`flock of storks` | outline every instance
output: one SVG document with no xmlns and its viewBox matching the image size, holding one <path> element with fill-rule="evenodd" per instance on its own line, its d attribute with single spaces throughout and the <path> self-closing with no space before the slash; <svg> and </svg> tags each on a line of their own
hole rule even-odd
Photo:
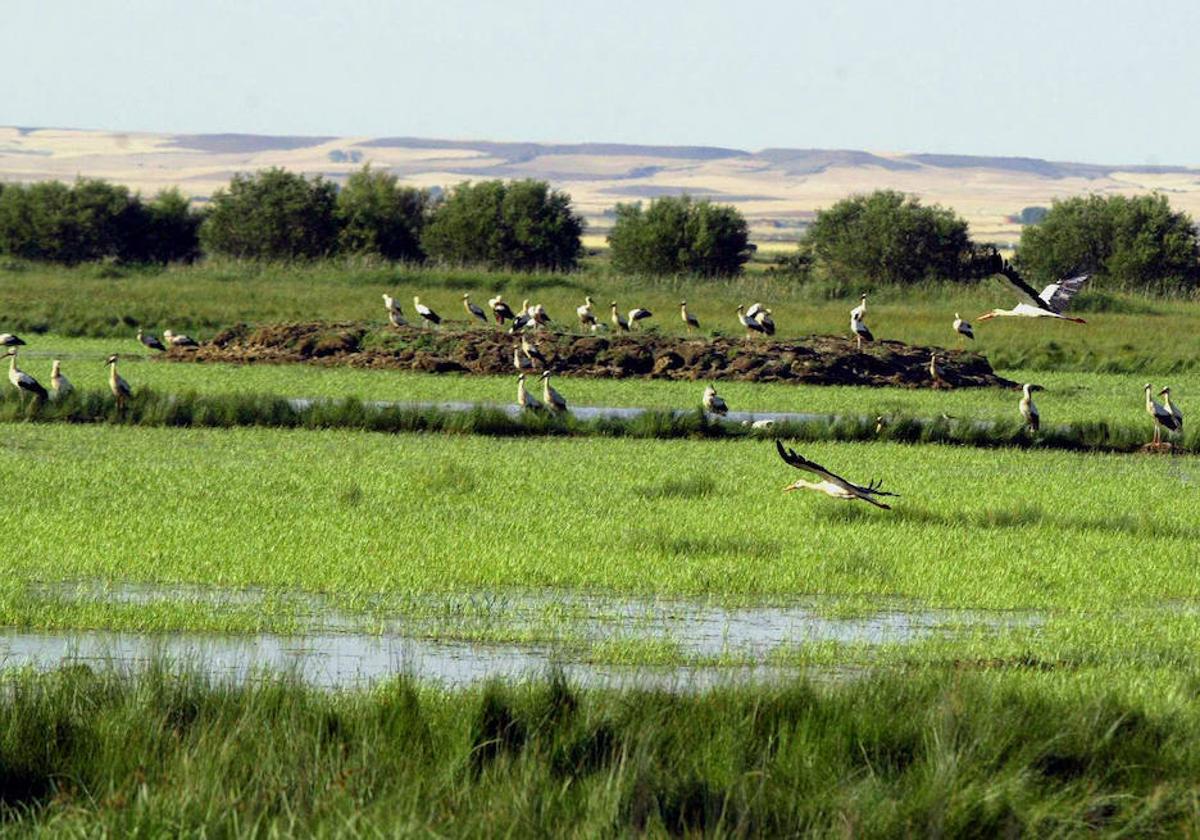
<svg viewBox="0 0 1200 840">
<path fill-rule="evenodd" d="M 492 319 L 519 340 L 513 347 L 513 363 L 518 372 L 517 403 L 522 410 L 566 412 L 567 402 L 550 384 L 551 373 L 545 357 L 524 331 L 552 323 L 544 306 L 525 300 L 516 312 L 498 294 L 487 302 Z M 997 317 L 1053 318 L 1082 324 L 1086 321 L 1064 312 L 1090 276 L 1082 273 L 1050 284 L 1039 294 L 1006 262 L 998 273 L 1006 278 L 1020 300 L 1012 309 L 994 309 L 976 319 L 981 322 Z M 816 476 L 818 481 L 797 480 L 785 490 L 810 489 L 838 499 L 861 500 L 882 508 L 890 507 L 878 498 L 897 495 L 883 491 L 880 482 L 873 481 L 864 486 L 850 482 L 776 442 L 779 455 L 787 464 Z M 10 382 L 22 394 L 32 394 L 34 400 L 61 399 L 73 390 L 57 359 L 52 362 L 49 392 L 35 378 L 17 367 L 17 348 L 27 343 L 12 333 L 1 333 L 0 346 L 8 348 Z M 1154 423 L 1153 447 L 1162 446 L 1162 432 L 1182 433 L 1183 416 L 1178 406 L 1171 402 L 1169 386 L 1161 389 L 1162 405 L 1154 399 L 1151 384 L 1145 384 L 1145 406 Z M 750 306 L 738 305 L 735 312 L 748 337 L 755 335 L 774 336 L 776 329 L 771 310 L 758 302 Z M 189 336 L 164 329 L 162 340 L 139 329 L 135 338 L 149 350 L 164 351 L 169 347 L 194 348 L 199 344 Z M 614 300 L 609 306 L 613 329 L 626 333 L 654 315 L 639 306 L 622 314 Z M 866 323 L 867 295 L 863 294 L 858 305 L 850 311 L 850 328 L 859 349 L 874 338 Z M 117 373 L 118 354 L 111 354 L 104 363 L 109 369 L 109 386 L 121 410 L 132 393 L 131 385 Z M 1041 386 L 1025 383 L 1018 408 L 1032 434 L 1040 429 L 1040 416 L 1031 394 Z M 594 314 L 594 301 L 589 295 L 575 311 L 581 327 L 595 332 L 607 329 Z M 705 389 L 701 400 L 704 411 L 721 417 L 728 412 L 728 405 L 710 383 Z M 390 323 L 398 328 L 408 324 L 400 304 L 390 295 L 382 294 Z M 420 320 L 437 327 L 443 319 L 414 296 L 413 307 Z M 537 362 L 541 367 L 542 400 L 534 396 L 526 386 L 527 376 Z M 462 304 L 469 317 L 489 324 L 488 313 L 463 293 Z M 951 327 L 959 337 L 974 340 L 973 326 L 956 313 Z M 680 317 L 689 333 L 700 328 L 699 320 L 688 309 L 686 300 L 680 302 Z M 930 359 L 929 372 L 935 387 L 944 384 L 936 352 Z"/>
</svg>

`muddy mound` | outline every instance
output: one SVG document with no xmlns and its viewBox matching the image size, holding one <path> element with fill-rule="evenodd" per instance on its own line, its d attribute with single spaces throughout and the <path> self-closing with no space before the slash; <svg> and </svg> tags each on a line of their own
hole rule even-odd
<svg viewBox="0 0 1200 840">
<path fill-rule="evenodd" d="M 942 382 L 934 383 L 928 369 L 933 349 L 891 341 L 874 342 L 858 352 L 852 339 L 818 335 L 782 341 L 720 337 L 692 339 L 651 333 L 593 336 L 542 331 L 528 334 L 551 368 L 586 377 L 728 380 L 906 387 L 1012 387 L 1016 384 L 996 376 L 986 358 L 977 353 L 937 349 Z M 513 352 L 520 340 L 500 330 L 487 329 L 438 331 L 412 328 L 380 330 L 354 323 L 302 323 L 251 327 L 243 325 L 224 331 L 195 351 L 172 350 L 168 356 L 174 360 L 241 362 L 308 363 L 426 371 L 503 375 L 514 373 Z"/>
</svg>

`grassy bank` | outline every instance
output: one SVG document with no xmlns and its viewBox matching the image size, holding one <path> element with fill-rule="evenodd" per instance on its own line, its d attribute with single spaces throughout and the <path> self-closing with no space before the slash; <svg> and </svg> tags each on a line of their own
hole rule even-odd
<svg viewBox="0 0 1200 840">
<path fill-rule="evenodd" d="M 917 672 L 834 687 L 729 688 L 684 698 L 649 692 L 578 691 L 556 680 L 448 694 L 400 680 L 368 693 L 324 694 L 279 681 L 235 688 L 153 668 L 142 674 L 119 676 L 74 668 L 43 676 L 12 676 L 0 686 L 0 812 L 13 833 L 148 835 L 377 835 L 429 833 L 441 836 L 686 834 L 753 835 L 959 836 L 1194 833 L 1199 825 L 1194 788 L 1200 763 L 1193 745 L 1200 734 L 1192 676 L 1095 678 L 1029 673 L 1011 675 Z"/>
<path fill-rule="evenodd" d="M 760 273 L 728 281 L 625 277 L 595 266 L 571 275 L 535 275 L 390 267 L 331 262 L 305 266 L 285 266 L 221 263 L 163 270 L 86 266 L 75 270 L 8 263 L 0 269 L 0 310 L 6 313 L 2 329 L 20 332 L 51 332 L 78 336 L 131 337 L 139 324 L 156 331 L 168 328 L 204 337 L 237 322 L 266 323 L 300 320 L 364 320 L 385 323 L 380 294 L 391 292 L 409 309 L 414 294 L 448 318 L 465 318 L 460 297 L 470 291 L 480 303 L 499 290 L 516 306 L 525 296 L 542 303 L 560 323 L 575 325 L 574 311 L 586 293 L 595 296 L 602 317 L 608 300 L 616 298 L 624 311 L 636 305 L 655 311 L 657 328 L 682 333 L 677 304 L 684 297 L 706 332 L 741 333 L 733 308 L 761 299 L 773 308 L 781 336 L 846 333 L 850 300 L 831 298 L 827 287 L 801 286 Z M 1168 374 L 1192 369 L 1200 355 L 1200 333 L 1192 328 L 1200 303 L 1095 293 L 1078 304 L 1089 325 L 1030 323 L 1024 319 L 1002 320 L 979 326 L 976 346 L 998 367 L 1056 370 Z M 995 306 L 1012 306 L 1012 294 L 996 280 L 970 287 L 937 286 L 874 290 L 868 320 L 876 336 L 920 344 L 949 345 L 956 341 L 949 325 L 956 311 L 970 318 Z"/>
</svg>

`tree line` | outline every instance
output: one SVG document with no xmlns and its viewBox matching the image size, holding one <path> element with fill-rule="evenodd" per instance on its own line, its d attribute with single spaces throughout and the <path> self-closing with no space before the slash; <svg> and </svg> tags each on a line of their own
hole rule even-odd
<svg viewBox="0 0 1200 840">
<path fill-rule="evenodd" d="M 538 180 L 464 182 L 442 193 L 402 185 L 394 175 L 365 166 L 341 185 L 275 168 L 235 177 L 202 208 L 194 208 L 178 190 L 165 190 L 149 201 L 121 186 L 94 179 L 0 186 L 0 253 L 31 260 L 71 264 L 106 259 L 135 263 L 191 261 L 205 254 L 257 260 L 304 260 L 351 254 L 387 260 L 481 266 L 495 269 L 569 271 L 579 266 L 585 222 L 572 208 L 570 195 Z M 844 199 L 817 213 L 794 253 L 780 261 L 775 271 L 796 283 L 815 279 L 856 287 L 942 280 L 967 282 L 991 275 L 998 265 L 995 248 L 971 239 L 966 220 L 951 210 L 895 191 L 881 190 Z M 1093 195 L 1056 201 L 1023 229 L 1014 261 L 1034 280 L 1047 282 L 1073 272 L 1093 272 L 1093 285 L 1168 291 L 1200 286 L 1200 243 L 1190 215 L 1172 209 L 1163 194 L 1130 197 Z M 740 273 L 753 253 L 746 219 L 734 206 L 683 196 L 617 205 L 608 241 L 613 268 L 626 274 L 728 276 Z"/>
</svg>

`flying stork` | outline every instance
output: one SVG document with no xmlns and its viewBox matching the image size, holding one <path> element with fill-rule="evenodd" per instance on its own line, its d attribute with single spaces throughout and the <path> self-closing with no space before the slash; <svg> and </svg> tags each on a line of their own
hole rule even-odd
<svg viewBox="0 0 1200 840">
<path fill-rule="evenodd" d="M 749 316 L 744 312 L 745 308 L 742 304 L 737 307 L 737 314 L 739 321 L 746 330 L 748 340 L 755 332 L 762 334 L 766 334 L 766 329 L 754 318 Z"/>
<path fill-rule="evenodd" d="M 425 305 L 420 303 L 419 296 L 414 296 L 413 300 L 414 304 L 414 308 L 420 317 L 434 326 L 440 325 L 442 319 L 437 313 Z"/>
<path fill-rule="evenodd" d="M 874 340 L 873 335 L 861 317 L 857 317 L 852 311 L 850 325 L 855 335 L 857 348 L 861 353 L 862 343 L 864 340 L 870 342 Z"/>
<path fill-rule="evenodd" d="M 628 322 L 631 328 L 637 324 L 640 320 L 647 319 L 652 317 L 652 311 L 639 307 L 635 307 L 628 312 Z"/>
<path fill-rule="evenodd" d="M 1023 387 L 1023 395 L 1019 403 L 1019 410 L 1026 422 L 1028 430 L 1031 434 L 1036 434 L 1040 427 L 1040 416 L 1037 408 L 1032 399 L 1032 390 L 1041 390 L 1040 386 L 1027 383 Z"/>
<path fill-rule="evenodd" d="M 26 342 L 14 334 L 6 333 L 0 333 L 0 346 L 8 347 L 21 346 L 26 345 Z"/>
<path fill-rule="evenodd" d="M 139 342 L 149 349 L 157 351 L 166 351 L 165 347 L 157 337 L 145 334 L 143 330 L 139 327 L 136 337 Z"/>
<path fill-rule="evenodd" d="M 961 337 L 964 337 L 969 340 L 974 340 L 973 328 L 971 324 L 960 317 L 959 313 L 956 312 L 952 326 L 956 334 Z"/>
<path fill-rule="evenodd" d="M 710 383 L 705 389 L 702 400 L 702 404 L 705 410 L 710 413 L 722 416 L 726 414 L 728 410 L 727 404 L 723 398 L 718 395 L 714 386 Z"/>
<path fill-rule="evenodd" d="M 584 304 L 576 308 L 577 316 L 580 322 L 581 327 L 595 327 L 597 321 L 594 313 L 592 309 L 593 305 L 593 301 L 590 296 L 586 296 Z"/>
<path fill-rule="evenodd" d="M 985 321 L 995 317 L 1031 317 L 1035 318 L 1048 317 L 1083 324 L 1087 322 L 1083 319 L 1063 314 L 1073 299 L 1090 277 L 1090 274 L 1086 273 L 1063 279 L 1049 285 L 1039 294 L 1021 278 L 1020 274 L 1009 263 L 1005 262 L 999 273 L 1003 275 L 1016 292 L 1020 301 L 1010 310 L 994 309 L 978 317 L 977 321 Z"/>
<path fill-rule="evenodd" d="M 10 366 L 8 377 L 13 386 L 22 394 L 26 392 L 33 394 L 35 401 L 45 400 L 48 394 L 44 387 L 33 377 L 16 367 L 17 353 L 16 349 L 10 349 L 5 355 L 10 356 Z"/>
<path fill-rule="evenodd" d="M 698 319 L 688 311 L 686 300 L 681 300 L 680 307 L 681 318 L 685 325 L 686 330 L 689 334 L 694 329 L 699 329 L 700 325 Z"/>
<path fill-rule="evenodd" d="M 1161 446 L 1161 434 L 1162 428 L 1173 432 L 1179 430 L 1181 426 L 1181 420 L 1177 421 L 1173 413 L 1153 399 L 1151 383 L 1146 383 L 1144 387 L 1145 391 L 1146 411 L 1152 418 L 1154 422 L 1154 437 L 1151 445 Z"/>
<path fill-rule="evenodd" d="M 1182 434 L 1183 428 L 1183 415 L 1179 407 L 1171 402 L 1169 387 L 1164 387 L 1158 394 L 1164 397 L 1164 406 L 1169 413 L 1173 416 L 1176 422 L 1176 431 Z"/>
<path fill-rule="evenodd" d="M 185 334 L 178 334 L 168 329 L 163 331 L 163 337 L 167 345 L 171 347 L 199 348 L 199 343 Z"/>
<path fill-rule="evenodd" d="M 468 315 L 477 319 L 486 325 L 488 320 L 482 308 L 470 301 L 468 293 L 464 293 L 462 297 L 463 306 Z"/>
<path fill-rule="evenodd" d="M 55 398 L 60 399 L 64 398 L 73 391 L 73 387 L 69 380 L 61 373 L 61 365 L 60 360 L 55 359 L 52 363 L 52 368 L 50 382 Z"/>
<path fill-rule="evenodd" d="M 109 381 L 110 389 L 115 397 L 118 410 L 123 408 L 127 399 L 131 396 L 132 391 L 129 383 L 118 374 L 117 370 L 118 354 L 109 355 L 105 365 L 110 367 L 110 372 Z"/>
<path fill-rule="evenodd" d="M 388 294 L 383 293 L 382 297 L 388 312 L 388 316 L 390 324 L 395 327 L 400 327 L 407 326 L 407 322 L 403 315 L 402 309 L 398 301 Z"/>
<path fill-rule="evenodd" d="M 610 303 L 611 313 L 611 318 L 612 322 L 617 329 L 622 332 L 628 332 L 630 329 L 629 321 L 617 310 L 617 303 L 614 301 Z"/>
<path fill-rule="evenodd" d="M 522 409 L 531 411 L 540 410 L 543 406 L 533 395 L 528 392 L 525 385 L 526 377 L 526 373 L 521 373 L 518 377 L 517 405 Z"/>
<path fill-rule="evenodd" d="M 500 295 L 496 296 L 488 300 L 488 304 L 494 315 L 497 324 L 503 325 L 506 320 L 514 320 L 515 316 L 510 306 L 504 301 Z"/>
<path fill-rule="evenodd" d="M 543 399 L 546 406 L 553 411 L 559 413 L 567 411 L 567 404 L 565 400 L 549 383 L 552 371 L 546 370 L 540 375 L 543 383 Z"/>
<path fill-rule="evenodd" d="M 882 482 L 873 480 L 866 486 L 857 485 L 833 473 L 820 465 L 801 456 L 791 449 L 785 449 L 781 442 L 776 439 L 776 447 L 780 456 L 787 464 L 816 476 L 822 480 L 815 482 L 799 479 L 784 488 L 785 492 L 797 490 L 813 490 L 834 498 L 846 500 L 863 500 L 879 508 L 890 509 L 890 505 L 877 500 L 877 497 L 886 496 L 895 497 L 897 494 L 881 490 Z"/>
</svg>

